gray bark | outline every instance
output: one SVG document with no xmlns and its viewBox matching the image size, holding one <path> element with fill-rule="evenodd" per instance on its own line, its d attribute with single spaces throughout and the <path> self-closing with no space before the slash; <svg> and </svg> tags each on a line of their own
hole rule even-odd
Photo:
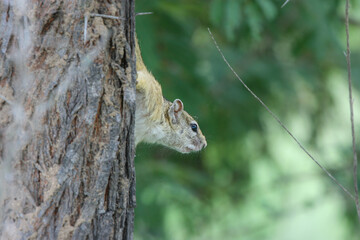
<svg viewBox="0 0 360 240">
<path fill-rule="evenodd" d="M 135 203 L 134 135 L 135 85 L 136 81 L 134 31 L 135 25 L 134 0 L 59 0 L 55 1 L 43 0 L 2 0 L 0 4 L 0 183 L 0 239 L 132 239 Z M 90 13 L 95 13 L 120 16 L 121 19 L 108 19 L 97 17 L 91 17 Z M 87 19 L 86 38 L 84 43 L 84 33 L 85 19 Z"/>
</svg>

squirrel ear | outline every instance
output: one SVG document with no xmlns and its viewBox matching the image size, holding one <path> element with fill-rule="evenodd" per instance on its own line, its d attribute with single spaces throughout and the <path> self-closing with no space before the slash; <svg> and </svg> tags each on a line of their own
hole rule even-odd
<svg viewBox="0 0 360 240">
<path fill-rule="evenodd" d="M 183 104 L 181 100 L 180 99 L 176 99 L 171 105 L 168 111 L 170 119 L 173 124 L 176 124 L 178 121 L 177 117 L 180 115 L 183 109 Z"/>
<path fill-rule="evenodd" d="M 173 103 L 174 107 L 174 112 L 177 113 L 183 110 L 183 104 L 181 100 L 180 99 L 176 99 L 176 101 L 175 99 Z"/>
</svg>

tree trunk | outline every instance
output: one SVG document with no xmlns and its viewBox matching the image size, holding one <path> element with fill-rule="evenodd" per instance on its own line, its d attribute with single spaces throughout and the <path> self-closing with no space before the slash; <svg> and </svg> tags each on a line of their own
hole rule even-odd
<svg viewBox="0 0 360 240">
<path fill-rule="evenodd" d="M 135 56 L 134 31 L 135 25 L 134 0 L 1 0 L 0 5 L 0 178 L 0 239 L 132 239 L 135 201 L 134 136 L 135 88 Z M 118 15 L 119 19 L 97 17 L 93 14 Z"/>
</svg>

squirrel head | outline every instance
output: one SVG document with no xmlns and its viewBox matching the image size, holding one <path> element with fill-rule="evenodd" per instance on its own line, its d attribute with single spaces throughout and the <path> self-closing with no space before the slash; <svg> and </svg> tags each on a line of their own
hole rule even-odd
<svg viewBox="0 0 360 240">
<path fill-rule="evenodd" d="M 165 113 L 165 118 L 168 123 L 167 125 L 169 129 L 164 129 L 166 134 L 163 139 L 160 139 L 160 143 L 166 146 L 174 149 L 182 153 L 188 153 L 192 152 L 199 151 L 206 147 L 207 143 L 205 137 L 202 133 L 197 122 L 184 110 L 184 105 L 180 99 L 177 99 L 172 102 L 167 102 L 167 110 L 163 113 Z"/>
<path fill-rule="evenodd" d="M 153 143 L 157 143 L 173 149 L 182 153 L 188 153 L 203 150 L 207 145 L 206 140 L 199 127 L 196 121 L 184 110 L 184 106 L 181 100 L 177 99 L 172 103 L 163 98 L 161 86 L 155 79 L 153 75 L 147 70 L 143 62 L 137 39 L 136 40 L 136 67 L 137 71 L 136 92 L 135 133 L 135 144 L 142 142 Z"/>
</svg>

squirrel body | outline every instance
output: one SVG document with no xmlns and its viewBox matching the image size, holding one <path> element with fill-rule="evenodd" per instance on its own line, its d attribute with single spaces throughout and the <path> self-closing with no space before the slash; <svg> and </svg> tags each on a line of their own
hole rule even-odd
<svg viewBox="0 0 360 240">
<path fill-rule="evenodd" d="M 160 144 L 176 150 L 183 153 L 188 153 L 201 150 L 207 146 L 206 140 L 197 123 L 184 109 L 182 101 L 177 99 L 172 102 L 167 100 L 163 97 L 161 87 L 154 77 L 147 69 L 143 62 L 137 38 L 136 39 L 136 63 L 137 71 L 136 94 L 135 134 L 135 141 L 136 145 L 141 142 L 154 143 Z"/>
</svg>

